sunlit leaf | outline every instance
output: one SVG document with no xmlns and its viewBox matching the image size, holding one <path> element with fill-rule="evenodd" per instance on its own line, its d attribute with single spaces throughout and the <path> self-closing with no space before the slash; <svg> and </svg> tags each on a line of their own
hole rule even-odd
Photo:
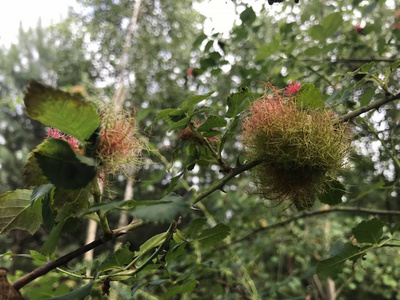
<svg viewBox="0 0 400 300">
<path fill-rule="evenodd" d="M 301 104 L 302 106 L 307 108 L 314 109 L 322 107 L 324 104 L 324 100 L 323 102 L 321 91 L 317 88 L 315 87 L 313 83 L 303 83 L 301 87 L 298 95 L 296 98 L 297 103 Z"/>
<path fill-rule="evenodd" d="M 253 95 L 247 87 L 246 88 L 242 88 L 239 92 L 233 93 L 229 96 L 228 96 L 227 100 L 228 110 L 226 114 L 226 117 L 231 118 L 235 116 L 241 112 L 250 105 L 250 101 Z"/>
<path fill-rule="evenodd" d="M 56 128 L 82 141 L 87 140 L 98 127 L 100 123 L 100 117 L 94 105 L 83 101 L 80 96 L 62 91 L 42 84 L 36 81 L 32 80 L 27 89 L 24 99 L 27 114 L 32 118 L 39 121 L 45 125 Z"/>
<path fill-rule="evenodd" d="M 6 234 L 13 229 L 19 229 L 28 231 L 30 234 L 34 234 L 39 228 L 42 222 L 41 201 L 34 201 L 33 205 L 31 205 L 31 200 L 32 190 L 16 190 L 0 195 L 0 234 Z"/>
</svg>

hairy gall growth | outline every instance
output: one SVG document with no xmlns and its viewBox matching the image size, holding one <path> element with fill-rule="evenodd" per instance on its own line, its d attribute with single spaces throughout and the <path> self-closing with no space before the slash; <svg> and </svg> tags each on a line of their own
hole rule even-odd
<svg viewBox="0 0 400 300">
<path fill-rule="evenodd" d="M 106 108 L 101 115 L 101 129 L 99 133 L 99 141 L 97 147 L 97 154 L 100 161 L 100 178 L 104 178 L 109 174 L 114 174 L 118 172 L 121 172 L 126 175 L 126 167 L 129 165 L 138 165 L 142 147 L 140 141 L 136 136 L 136 132 L 135 117 L 131 114 L 125 111 L 115 112 L 115 110 L 111 108 Z"/>
<path fill-rule="evenodd" d="M 295 96 L 271 87 L 272 93 L 268 93 L 254 102 L 250 109 L 250 114 L 243 122 L 243 131 L 242 138 L 247 150 L 248 157 L 262 162 L 255 170 L 255 176 L 258 193 L 265 199 L 277 200 L 280 204 L 283 200 L 288 200 L 300 210 L 310 208 L 315 200 L 315 195 L 323 192 L 343 165 L 344 158 L 349 147 L 349 139 L 347 126 L 338 122 L 338 118 L 331 112 L 322 109 L 313 111 L 304 108 L 296 102 Z"/>
</svg>

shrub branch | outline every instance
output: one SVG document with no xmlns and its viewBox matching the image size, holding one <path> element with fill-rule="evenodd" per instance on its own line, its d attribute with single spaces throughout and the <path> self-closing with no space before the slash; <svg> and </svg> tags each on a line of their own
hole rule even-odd
<svg viewBox="0 0 400 300">
<path fill-rule="evenodd" d="M 400 93 L 396 93 L 398 94 L 391 94 L 381 99 L 370 103 L 357 109 L 342 116 L 339 119 L 340 122 L 344 122 L 349 121 L 360 115 L 373 109 L 377 109 L 383 105 L 396 100 L 400 99 Z"/>
<path fill-rule="evenodd" d="M 12 284 L 12 285 L 17 291 L 35 279 L 46 274 L 52 270 L 57 268 L 65 264 L 89 251 L 95 248 L 129 232 L 130 231 L 142 226 L 145 223 L 141 220 L 124 227 L 123 230 L 116 229 L 111 235 L 107 235 L 73 251 L 65 255 L 38 268 L 27 274 Z"/>
<path fill-rule="evenodd" d="M 320 210 L 309 212 L 302 212 L 286 219 L 270 225 L 264 227 L 260 227 L 237 239 L 225 245 L 219 247 L 213 250 L 213 254 L 217 250 L 223 249 L 235 244 L 251 239 L 255 235 L 259 233 L 271 230 L 277 228 L 282 227 L 290 223 L 301 219 L 334 213 L 342 213 L 361 214 L 365 214 L 379 216 L 389 215 L 400 216 L 400 211 L 394 210 L 378 210 L 361 208 L 351 207 L 337 207 L 324 210 Z"/>
</svg>

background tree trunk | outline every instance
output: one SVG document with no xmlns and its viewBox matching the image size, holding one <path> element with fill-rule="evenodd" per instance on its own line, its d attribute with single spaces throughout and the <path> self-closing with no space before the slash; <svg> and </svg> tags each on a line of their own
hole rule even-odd
<svg viewBox="0 0 400 300">
<path fill-rule="evenodd" d="M 124 103 L 126 99 L 127 92 L 124 81 L 125 77 L 125 73 L 127 62 L 127 55 L 128 51 L 131 46 L 132 37 L 135 31 L 136 27 L 139 10 L 140 10 L 141 0 L 137 0 L 133 9 L 132 17 L 128 29 L 127 33 L 125 37 L 125 41 L 123 51 L 121 56 L 120 71 L 120 75 L 118 81 L 118 87 L 115 93 L 113 98 L 114 108 L 116 112 L 122 109 Z M 95 221 L 89 220 L 87 231 L 85 245 L 91 242 L 95 239 L 98 225 Z M 129 177 L 126 184 L 124 199 L 132 199 L 133 193 L 133 181 L 131 177 L 134 177 L 134 172 L 130 172 Z M 127 224 L 128 216 L 126 212 L 122 212 L 118 223 L 119 227 Z M 92 250 L 85 253 L 84 260 L 89 261 L 93 261 L 93 250 Z M 103 188 L 102 184 L 99 184 L 102 192 Z"/>
</svg>

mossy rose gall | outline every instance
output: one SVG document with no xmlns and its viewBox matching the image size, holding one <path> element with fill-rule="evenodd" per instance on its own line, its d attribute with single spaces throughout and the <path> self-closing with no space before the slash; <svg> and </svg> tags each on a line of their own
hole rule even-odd
<svg viewBox="0 0 400 300">
<path fill-rule="evenodd" d="M 322 108 L 314 110 L 303 108 L 301 104 L 296 102 L 296 94 L 288 93 L 286 89 L 282 91 L 270 86 L 263 96 L 255 101 L 249 109 L 249 116 L 243 120 L 243 128 L 242 139 L 247 149 L 247 156 L 251 159 L 261 160 L 261 164 L 255 168 L 255 181 L 258 193 L 265 199 L 277 200 L 279 203 L 288 200 L 300 210 L 309 208 L 313 205 L 316 195 L 324 192 L 343 166 L 344 160 L 349 148 L 349 132 L 347 124 L 341 124 L 335 114 Z"/>
</svg>

